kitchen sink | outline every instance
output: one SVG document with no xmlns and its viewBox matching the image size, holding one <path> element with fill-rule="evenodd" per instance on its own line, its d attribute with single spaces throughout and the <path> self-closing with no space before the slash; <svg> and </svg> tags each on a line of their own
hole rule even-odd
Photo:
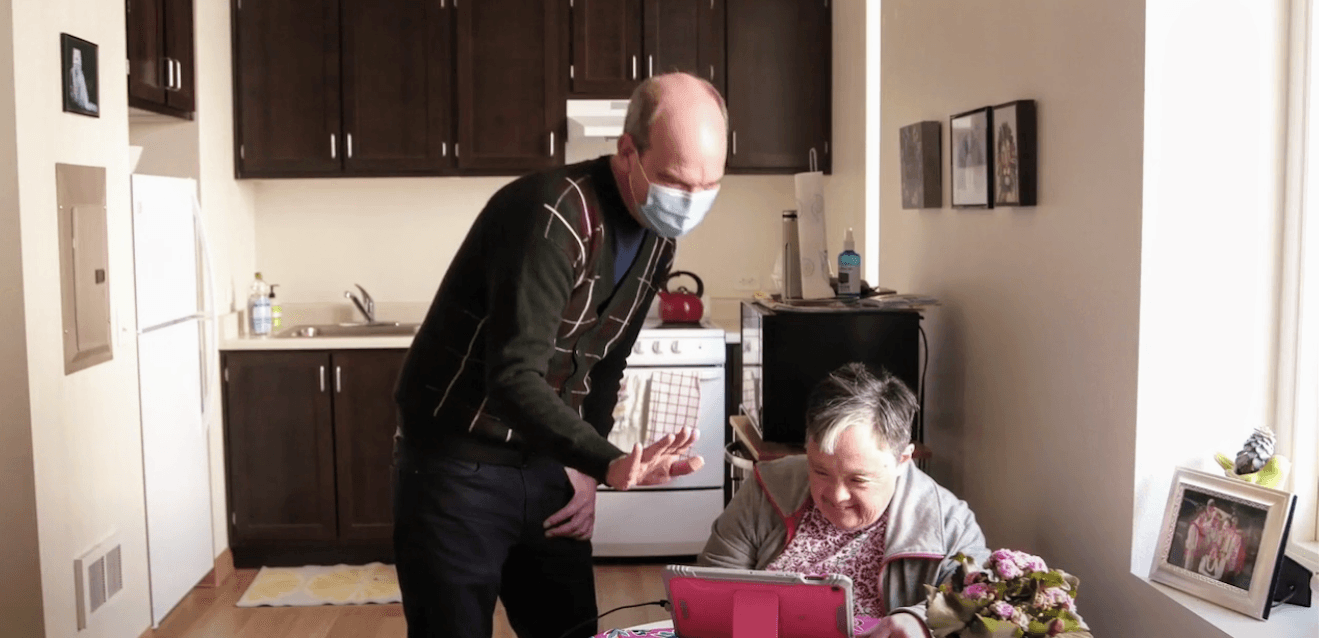
<svg viewBox="0 0 1319 638">
<path fill-rule="evenodd" d="M 421 324 L 411 323 L 387 322 L 377 322 L 375 323 L 351 323 L 300 325 L 289 328 L 276 334 L 275 338 L 323 338 L 346 337 L 403 336 L 415 336 Z"/>
</svg>

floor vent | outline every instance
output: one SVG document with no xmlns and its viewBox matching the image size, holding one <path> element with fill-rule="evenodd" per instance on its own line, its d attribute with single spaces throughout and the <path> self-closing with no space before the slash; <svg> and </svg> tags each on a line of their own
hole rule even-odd
<svg viewBox="0 0 1319 638">
<path fill-rule="evenodd" d="M 74 560 L 74 576 L 76 591 L 76 626 L 79 631 L 87 629 L 90 625 L 94 614 L 108 603 L 124 586 L 122 566 L 122 547 L 112 535 Z"/>
</svg>

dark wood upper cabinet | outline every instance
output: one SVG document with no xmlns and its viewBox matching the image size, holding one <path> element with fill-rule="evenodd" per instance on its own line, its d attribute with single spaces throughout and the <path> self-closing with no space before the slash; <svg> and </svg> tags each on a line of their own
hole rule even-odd
<svg viewBox="0 0 1319 638">
<path fill-rule="evenodd" d="M 454 102 L 452 87 L 453 49 L 451 12 L 437 1 L 419 2 L 411 0 L 343 0 L 342 48 L 344 140 L 345 172 L 355 174 L 385 173 L 390 174 L 433 173 L 449 167 L 454 140 L 451 116 Z"/>
<path fill-rule="evenodd" d="M 628 97 L 646 75 L 642 51 L 642 0 L 573 0 L 571 7 L 572 23 L 572 63 L 570 69 L 570 91 L 576 97 Z"/>
<path fill-rule="evenodd" d="M 341 131 L 339 2 L 335 0 L 282 0 L 278 2 L 250 1 L 235 9 L 236 25 L 235 46 L 236 164 L 238 177 L 293 177 L 342 172 L 344 140 Z"/>
<path fill-rule="evenodd" d="M 562 28 L 558 3 L 544 0 L 480 0 L 460 3 L 457 10 L 458 167 L 466 173 L 511 174 L 551 167 L 562 163 L 565 125 L 566 73 L 562 73 L 561 46 Z"/>
<path fill-rule="evenodd" d="M 195 109 L 194 44 L 193 9 L 192 0 L 127 0 L 126 10 L 129 106 L 191 120 Z"/>
<path fill-rule="evenodd" d="M 646 76 L 676 71 L 688 72 L 710 81 L 723 93 L 724 85 L 725 0 L 644 0 L 644 67 Z"/>
<path fill-rule="evenodd" d="M 329 372 L 330 357 L 324 352 L 281 351 L 230 353 L 225 356 L 225 407 L 227 472 L 230 509 L 233 514 L 231 542 L 236 547 L 269 541 L 333 541 L 337 536 L 335 464 Z"/>
<path fill-rule="evenodd" d="M 393 391 L 406 351 L 402 350 L 341 350 L 331 354 L 334 376 L 334 418 L 340 539 L 354 541 L 391 540 L 393 527 L 392 496 L 392 471 L 393 441 L 397 423 Z"/>
<path fill-rule="evenodd" d="M 830 171 L 832 42 L 831 9 L 825 0 L 727 0 L 727 62 L 726 95 L 730 118 L 729 172 L 760 173 L 792 173 L 809 170 L 809 156 L 814 149 L 820 170 Z"/>
</svg>

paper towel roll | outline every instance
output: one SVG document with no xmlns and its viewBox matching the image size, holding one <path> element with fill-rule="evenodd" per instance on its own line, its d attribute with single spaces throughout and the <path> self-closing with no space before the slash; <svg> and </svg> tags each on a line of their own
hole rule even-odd
<svg viewBox="0 0 1319 638">
<path fill-rule="evenodd" d="M 832 298 L 835 294 L 830 284 L 832 260 L 828 251 L 826 240 L 827 236 L 823 187 L 823 173 L 816 171 L 796 174 L 794 178 L 798 215 L 798 222 L 802 297 L 809 299 Z"/>
</svg>

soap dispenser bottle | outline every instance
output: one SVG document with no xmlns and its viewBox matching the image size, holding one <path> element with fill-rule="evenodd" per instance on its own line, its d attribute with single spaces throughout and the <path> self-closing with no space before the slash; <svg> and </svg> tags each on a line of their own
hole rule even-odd
<svg viewBox="0 0 1319 638">
<path fill-rule="evenodd" d="M 855 246 L 852 228 L 847 228 L 844 243 L 844 250 L 838 256 L 838 296 L 843 297 L 856 298 L 860 296 L 861 290 L 861 256 L 854 250 Z"/>
</svg>

